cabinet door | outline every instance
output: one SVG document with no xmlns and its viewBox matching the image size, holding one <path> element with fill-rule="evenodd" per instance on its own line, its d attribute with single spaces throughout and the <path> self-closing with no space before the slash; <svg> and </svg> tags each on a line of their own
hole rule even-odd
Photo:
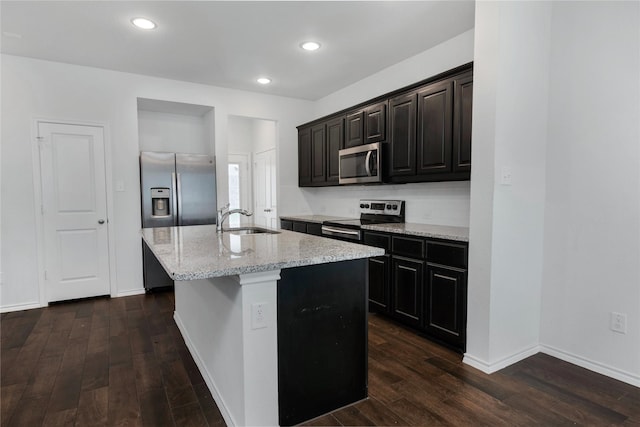
<svg viewBox="0 0 640 427">
<path fill-rule="evenodd" d="M 322 235 L 322 233 L 321 229 L 322 225 L 318 223 L 307 223 L 306 226 L 306 233 L 309 234 L 320 236 Z"/>
<path fill-rule="evenodd" d="M 390 289 L 389 273 L 390 269 L 390 255 L 385 255 L 372 258 L 369 258 L 369 309 L 372 311 L 387 313 L 389 311 Z"/>
<path fill-rule="evenodd" d="M 363 144 L 364 140 L 364 111 L 359 110 L 346 115 L 344 148 L 348 148 L 357 146 Z"/>
<path fill-rule="evenodd" d="M 471 168 L 471 150 L 472 112 L 473 80 L 472 73 L 469 72 L 454 80 L 454 116 L 453 139 L 453 172 L 470 172 Z"/>
<path fill-rule="evenodd" d="M 280 219 L 281 223 L 280 228 L 286 230 L 292 230 L 293 228 L 293 222 L 288 220 L 284 220 Z"/>
<path fill-rule="evenodd" d="M 452 143 L 453 83 L 451 79 L 426 86 L 418 92 L 418 111 L 416 172 L 419 175 L 452 172 Z"/>
<path fill-rule="evenodd" d="M 388 154 L 388 173 L 389 177 L 407 175 L 415 175 L 416 161 L 416 105 L 417 101 L 416 92 L 408 93 L 394 98 L 389 101 L 390 129 L 389 147 Z"/>
<path fill-rule="evenodd" d="M 305 128 L 298 131 L 298 162 L 299 184 L 300 187 L 311 185 L 311 128 Z"/>
<path fill-rule="evenodd" d="M 466 326 L 466 270 L 432 264 L 427 264 L 427 277 L 425 283 L 424 327 L 428 333 L 459 348 L 464 351 Z"/>
<path fill-rule="evenodd" d="M 326 133 L 325 123 L 311 127 L 311 180 L 313 184 L 321 184 L 326 182 L 326 164 L 325 160 L 326 150 Z"/>
<path fill-rule="evenodd" d="M 326 157 L 327 163 L 327 174 L 326 179 L 327 183 L 338 183 L 339 179 L 339 150 L 344 147 L 344 117 L 340 117 L 335 119 L 331 120 L 326 123 L 327 149 Z"/>
<path fill-rule="evenodd" d="M 300 222 L 294 221 L 292 224 L 292 230 L 296 232 L 307 233 L 307 224 L 304 222 Z"/>
<path fill-rule="evenodd" d="M 385 101 L 371 106 L 365 109 L 365 134 L 364 143 L 366 144 L 384 141 L 386 138 L 386 110 L 387 106 Z"/>
<path fill-rule="evenodd" d="M 412 326 L 421 326 L 422 320 L 422 302 L 423 282 L 424 262 L 419 260 L 393 256 L 392 259 L 392 313 L 395 317 Z"/>
</svg>

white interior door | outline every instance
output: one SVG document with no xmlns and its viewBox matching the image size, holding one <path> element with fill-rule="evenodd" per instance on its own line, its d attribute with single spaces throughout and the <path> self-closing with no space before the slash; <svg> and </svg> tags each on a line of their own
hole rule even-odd
<svg viewBox="0 0 640 427">
<path fill-rule="evenodd" d="M 42 193 L 42 207 L 44 238 L 44 257 L 46 297 L 48 302 L 110 294 L 110 289 L 106 194 L 104 139 L 103 128 L 99 127 L 39 122 L 38 131 Z"/>
<path fill-rule="evenodd" d="M 276 161 L 275 148 L 264 152 L 256 153 L 254 159 L 254 193 L 255 207 L 254 212 L 256 225 L 259 225 L 274 228 L 278 228 L 277 214 L 276 179 Z"/>
</svg>

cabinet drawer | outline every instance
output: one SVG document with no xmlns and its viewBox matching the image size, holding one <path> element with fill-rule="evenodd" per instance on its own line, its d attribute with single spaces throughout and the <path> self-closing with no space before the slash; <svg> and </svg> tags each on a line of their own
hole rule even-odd
<svg viewBox="0 0 640 427">
<path fill-rule="evenodd" d="M 467 245 L 465 244 L 442 242 L 427 241 L 427 261 L 431 263 L 467 269 Z"/>
<path fill-rule="evenodd" d="M 281 220 L 281 229 L 288 230 L 292 230 L 293 228 L 293 222 L 291 221 L 285 220 Z"/>
<path fill-rule="evenodd" d="M 304 233 L 308 232 L 307 231 L 307 224 L 303 222 L 293 222 L 293 231 Z"/>
<path fill-rule="evenodd" d="M 385 249 L 385 251 L 389 252 L 391 248 L 391 236 L 389 235 L 378 233 L 364 231 L 364 244 Z"/>
<path fill-rule="evenodd" d="M 406 237 L 392 236 L 392 254 L 402 255 L 415 258 L 425 258 L 425 243 L 424 239 L 418 238 Z"/>
<path fill-rule="evenodd" d="M 307 231 L 305 231 L 309 234 L 320 236 L 322 235 L 322 230 L 321 232 L 322 225 L 317 223 L 307 223 Z"/>
</svg>

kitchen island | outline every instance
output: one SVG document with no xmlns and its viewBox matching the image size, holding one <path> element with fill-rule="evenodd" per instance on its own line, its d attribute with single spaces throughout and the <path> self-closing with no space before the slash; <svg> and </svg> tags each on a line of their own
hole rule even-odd
<svg viewBox="0 0 640 427">
<path fill-rule="evenodd" d="M 384 254 L 381 249 L 282 230 L 277 233 L 244 234 L 240 231 L 216 233 L 215 225 L 142 229 L 143 239 L 175 282 L 175 319 L 188 347 L 228 425 L 293 425 L 365 398 L 367 393 L 367 258 Z"/>
</svg>

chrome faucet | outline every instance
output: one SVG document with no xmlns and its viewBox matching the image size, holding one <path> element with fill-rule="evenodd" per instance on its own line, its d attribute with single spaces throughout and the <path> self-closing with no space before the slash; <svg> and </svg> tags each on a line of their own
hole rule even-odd
<svg viewBox="0 0 640 427">
<path fill-rule="evenodd" d="M 228 203 L 220 209 L 217 210 L 217 214 L 216 231 L 220 234 L 223 230 L 223 222 L 227 219 L 230 214 L 238 213 L 247 216 L 251 216 L 254 214 L 243 209 L 238 209 L 228 210 L 230 204 Z"/>
</svg>

